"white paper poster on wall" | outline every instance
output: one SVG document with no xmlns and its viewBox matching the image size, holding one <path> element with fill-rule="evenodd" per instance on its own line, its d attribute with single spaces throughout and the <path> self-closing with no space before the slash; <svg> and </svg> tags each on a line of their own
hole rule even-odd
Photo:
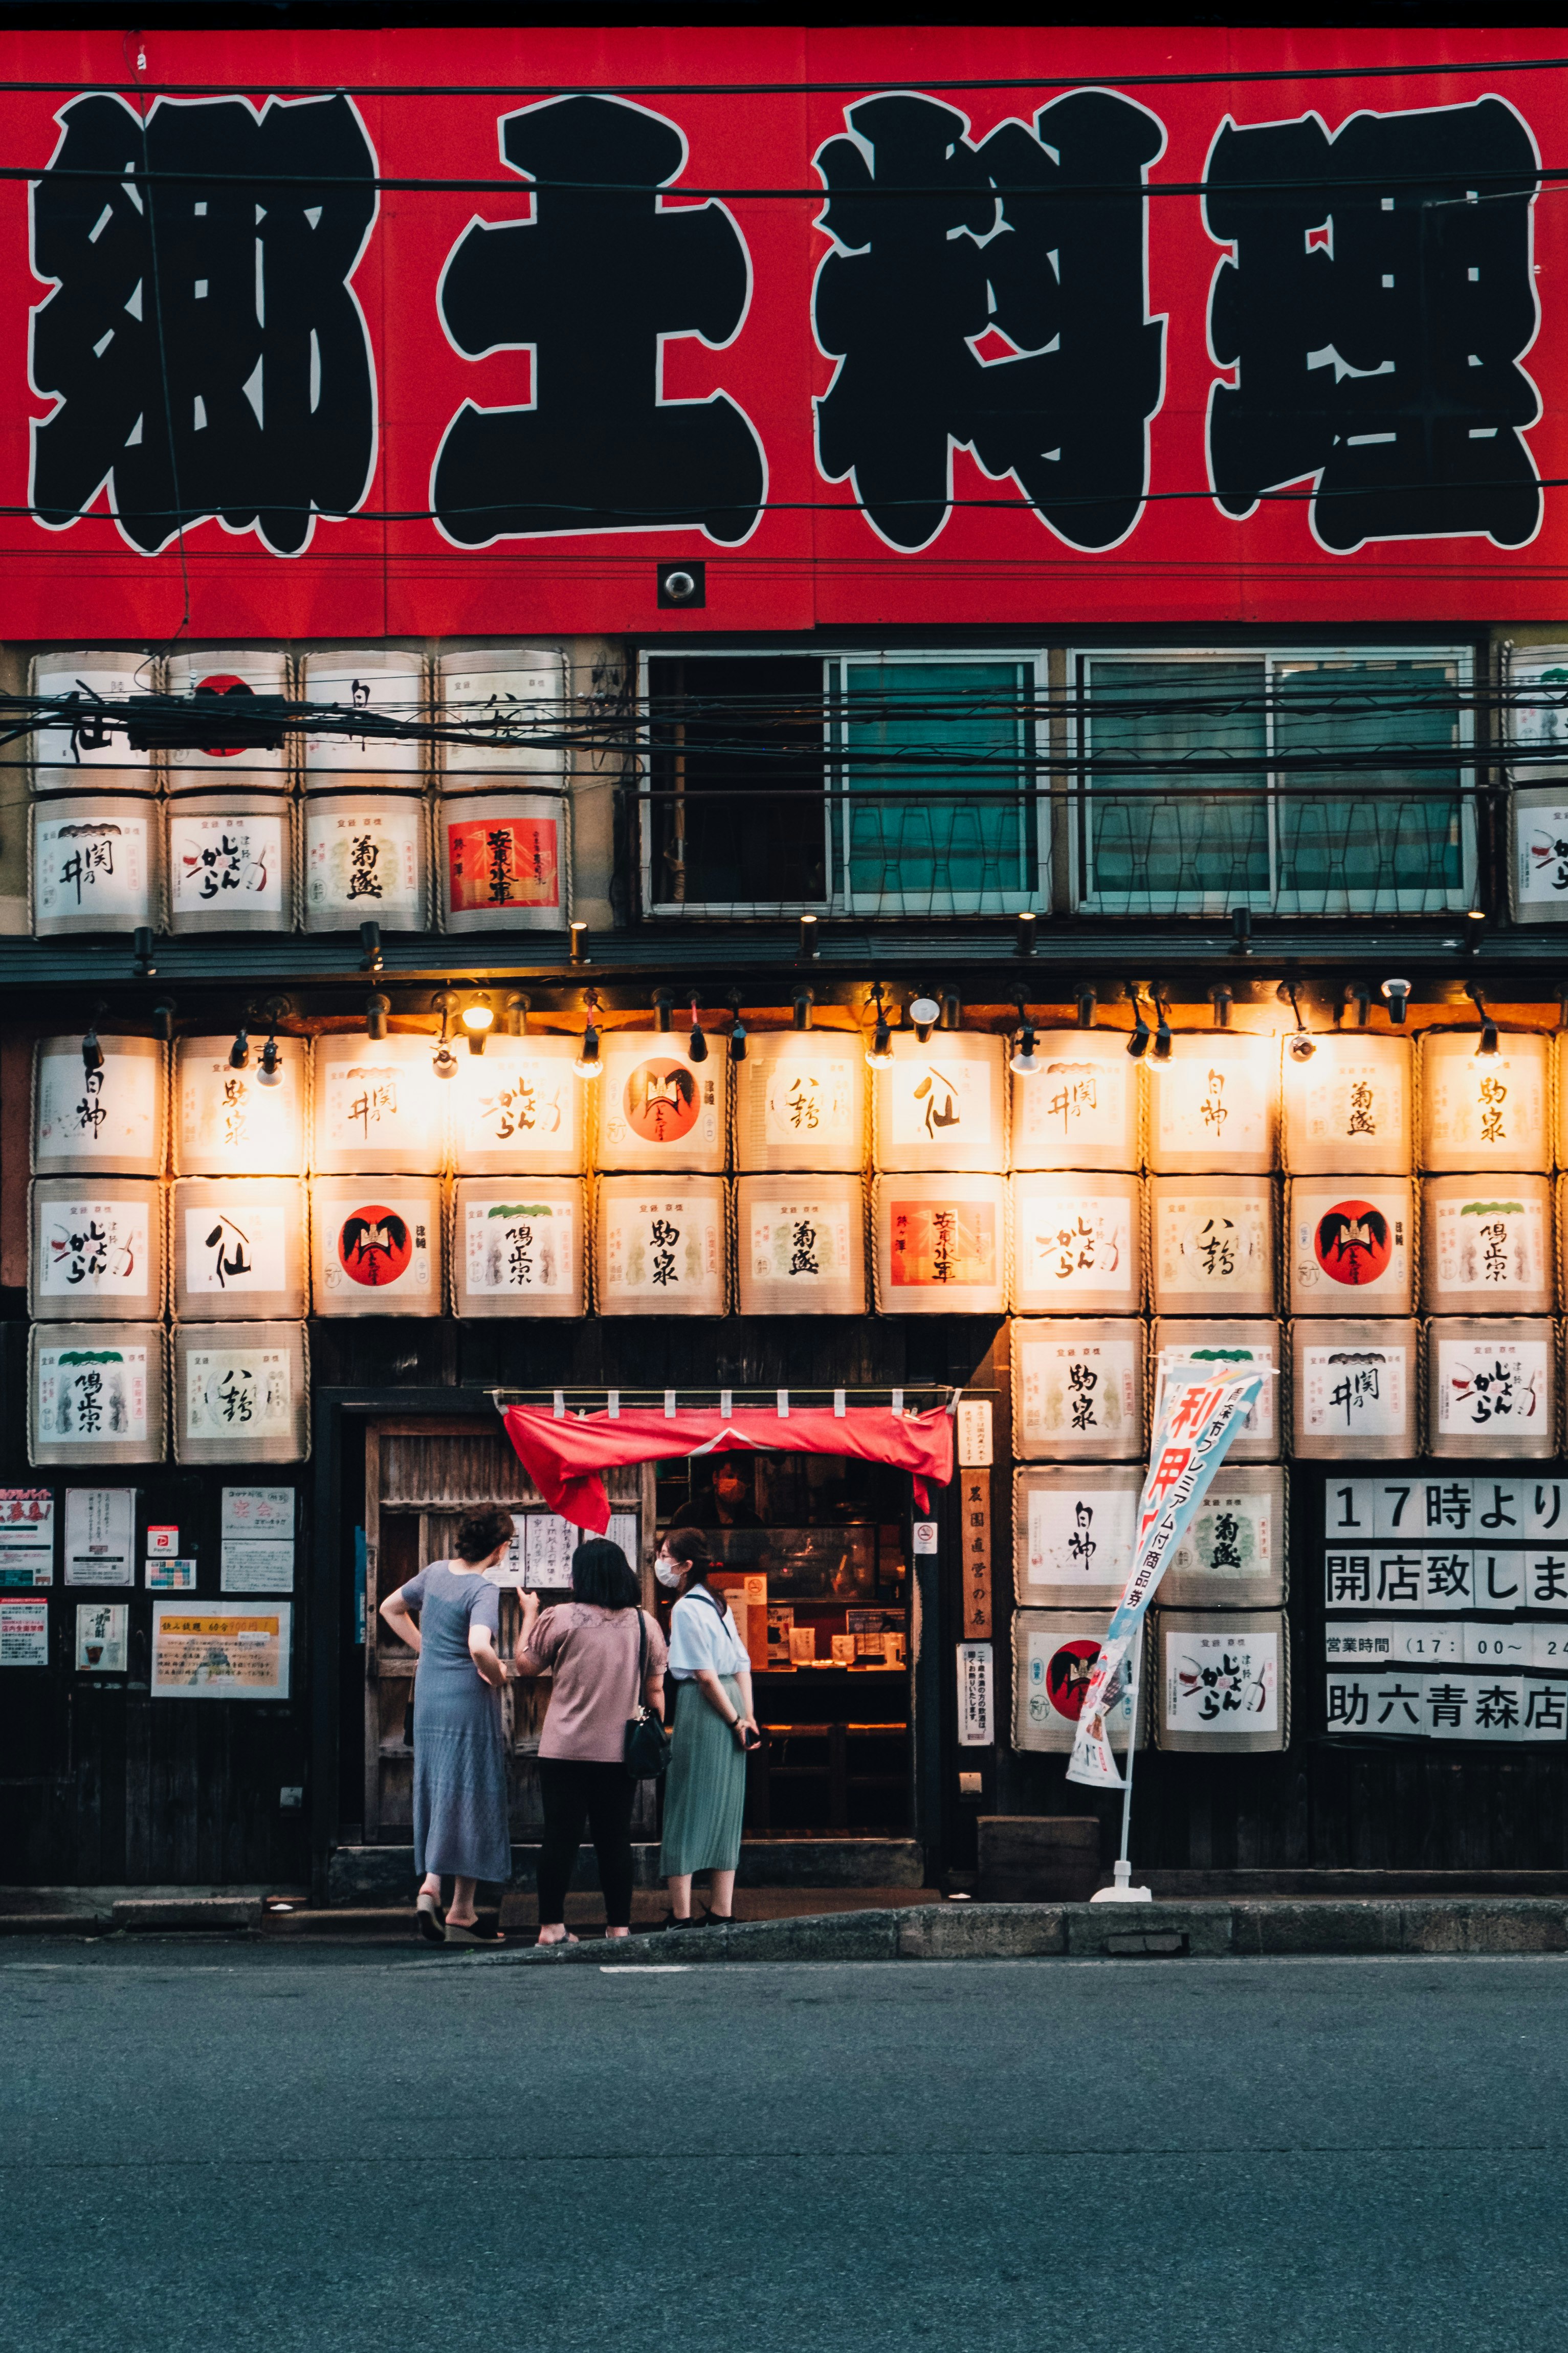
<svg viewBox="0 0 1568 2353">
<path fill-rule="evenodd" d="M 965 1641 L 957 1645 L 958 1715 L 958 1742 L 963 1747 L 991 1746 L 995 1738 L 993 1658 L 993 1644 L 989 1641 Z"/>
<path fill-rule="evenodd" d="M 44 1587 L 52 1585 L 55 1509 L 52 1491 L 45 1489 L 0 1489 L 0 1590 Z"/>
<path fill-rule="evenodd" d="M 160 1600 L 153 1603 L 152 1690 L 153 1696 L 275 1700 L 289 1697 L 291 1607 L 288 1602 L 246 1608 L 241 1605 L 214 1606 Z"/>
<path fill-rule="evenodd" d="M 292 1539 L 295 1530 L 295 1490 L 289 1486 L 261 1485 L 225 1485 L 222 1490 L 220 1535 L 237 1538 L 285 1537 Z"/>
<path fill-rule="evenodd" d="M 295 1546 L 292 1539 L 223 1538 L 220 1549 L 220 1590 L 224 1592 L 287 1593 L 293 1591 L 295 1573 Z"/>
<path fill-rule="evenodd" d="M 75 1665 L 79 1672 L 110 1673 L 127 1672 L 129 1605 L 89 1603 L 77 1606 Z"/>
<path fill-rule="evenodd" d="M 131 1586 L 134 1581 L 134 1526 L 136 1489 L 129 1487 L 94 1488 L 68 1487 L 65 1493 L 64 1529 L 64 1580 L 67 1585 Z"/>
<path fill-rule="evenodd" d="M 48 1666 L 47 1602 L 0 1600 L 0 1667 Z"/>
</svg>

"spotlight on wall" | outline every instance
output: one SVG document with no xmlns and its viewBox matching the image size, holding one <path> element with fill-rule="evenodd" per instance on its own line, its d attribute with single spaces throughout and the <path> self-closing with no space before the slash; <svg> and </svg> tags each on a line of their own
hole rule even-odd
<svg viewBox="0 0 1568 2353">
<path fill-rule="evenodd" d="M 1381 994 L 1388 1004 L 1390 1022 L 1395 1026 L 1403 1026 L 1405 1022 L 1407 1007 L 1412 988 L 1411 981 L 1402 978 L 1390 978 L 1381 983 Z"/>
<path fill-rule="evenodd" d="M 176 1003 L 171 998 L 163 998 L 153 1006 L 153 1016 L 156 1036 L 165 1044 L 172 1043 L 174 1037 L 174 1025 L 177 1009 Z"/>
<path fill-rule="evenodd" d="M 580 963 L 587 959 L 589 940 L 589 927 L 585 922 L 574 921 L 570 925 L 570 960 L 574 963 Z"/>
<path fill-rule="evenodd" d="M 873 987 L 873 997 L 876 1008 L 876 1020 L 872 1044 L 866 1050 L 865 1059 L 868 1067 L 877 1070 L 892 1067 L 893 1061 L 889 1029 L 884 1006 L 882 984 L 879 981 Z"/>
<path fill-rule="evenodd" d="M 526 1036 L 530 999 L 526 994 L 515 992 L 508 995 L 504 1003 L 504 1017 L 506 1034 L 515 1037 Z"/>
<path fill-rule="evenodd" d="M 928 995 L 921 995 L 911 1001 L 908 1008 L 908 1015 L 916 1030 L 919 1040 L 922 1045 L 928 1042 L 933 1029 L 941 1018 L 942 1008 L 938 1001 Z"/>
<path fill-rule="evenodd" d="M 90 1023 L 82 1039 L 81 1052 L 85 1073 L 89 1078 L 103 1068 L 104 1055 L 94 1025 Z"/>
<path fill-rule="evenodd" d="M 807 913 L 801 915 L 799 921 L 799 955 L 802 960 L 814 960 L 818 954 L 819 939 L 819 921 L 816 914 Z"/>
<path fill-rule="evenodd" d="M 945 991 L 942 997 L 941 1027 L 946 1032 L 955 1032 L 961 1029 L 963 1018 L 963 1005 L 961 996 L 955 991 Z"/>
<path fill-rule="evenodd" d="M 1226 1030 L 1230 1025 L 1234 997 L 1233 991 L 1227 986 L 1221 984 L 1214 987 L 1208 991 L 1213 1008 L 1215 1028 Z"/>
<path fill-rule="evenodd" d="M 1495 1057 L 1499 1052 L 1499 1034 L 1495 1020 L 1490 1017 L 1485 1005 L 1480 988 L 1477 983 L 1467 982 L 1466 991 L 1481 1017 L 1482 1026 L 1476 1051 L 1479 1057 L 1489 1058 Z"/>
<path fill-rule="evenodd" d="M 458 1008 L 458 999 L 455 992 L 443 989 L 433 997 L 432 1004 L 441 1014 L 441 1030 L 433 1056 L 433 1073 L 440 1081 L 450 1081 L 457 1073 L 458 1063 L 449 1043 L 451 1017 Z"/>
<path fill-rule="evenodd" d="M 463 1008 L 460 1018 L 462 1027 L 467 1036 L 470 1055 L 480 1055 L 484 1053 L 488 1036 L 494 1024 L 494 1010 L 488 999 L 481 997 Z"/>
<path fill-rule="evenodd" d="M 1307 1032 L 1298 998 L 1298 983 L 1287 980 L 1279 984 L 1277 993 L 1279 999 L 1289 1004 L 1297 1025 L 1296 1033 L 1290 1039 L 1289 1050 L 1292 1058 L 1300 1062 L 1312 1059 L 1316 1050 L 1315 1041 Z"/>
<path fill-rule="evenodd" d="M 809 1031 L 813 1025 L 813 1010 L 815 1000 L 815 992 L 810 987 L 796 989 L 793 997 L 793 1027 L 797 1031 Z"/>
<path fill-rule="evenodd" d="M 277 1037 L 278 1024 L 289 1009 L 289 1000 L 280 997 L 268 1000 L 261 1009 L 268 1025 L 268 1034 L 261 1054 L 258 1075 L 258 1084 L 273 1089 L 282 1083 L 284 1075 Z"/>
<path fill-rule="evenodd" d="M 242 1071 L 247 1067 L 250 1057 L 249 1044 L 247 1031 L 243 1024 L 237 1030 L 227 1058 L 229 1067 L 237 1071 Z"/>
<path fill-rule="evenodd" d="M 132 935 L 132 948 L 134 977 L 147 978 L 155 976 L 156 966 L 153 961 L 154 934 L 151 926 L 142 925 L 134 928 Z"/>
<path fill-rule="evenodd" d="M 1031 957 L 1036 954 L 1037 919 L 1033 912 L 1026 911 L 1017 915 L 1016 953 L 1021 957 Z"/>
<path fill-rule="evenodd" d="M 597 1008 L 595 1000 L 590 997 L 586 1009 L 586 1020 L 580 1051 L 573 1066 L 575 1075 L 583 1081 L 597 1080 L 603 1073 L 600 1057 L 600 1039 L 595 1018 Z"/>
<path fill-rule="evenodd" d="M 1093 984 L 1080 983 L 1075 991 L 1078 1026 L 1080 1029 L 1091 1029 L 1095 1028 L 1098 1004 L 1098 991 Z"/>
<path fill-rule="evenodd" d="M 384 1040 L 388 1030 L 389 999 L 377 992 L 367 997 L 365 1005 L 365 1033 L 370 1041 Z"/>
<path fill-rule="evenodd" d="M 655 990 L 652 1000 L 656 1010 L 658 1031 L 661 1034 L 669 1034 L 672 1025 L 673 992 L 666 987 Z"/>
<path fill-rule="evenodd" d="M 730 1059 L 732 1063 L 739 1063 L 746 1060 L 747 1036 L 737 1008 L 729 1038 L 729 1050 Z"/>
<path fill-rule="evenodd" d="M 379 923 L 374 920 L 362 921 L 359 926 L 359 936 L 363 953 L 360 969 L 368 972 L 379 972 L 383 967 L 383 953 Z"/>
<path fill-rule="evenodd" d="M 699 1021 L 699 1000 L 694 997 L 690 1001 L 691 1023 L 688 1050 L 689 1060 L 694 1064 L 704 1063 L 708 1057 L 708 1047 L 706 1038 Z"/>
<path fill-rule="evenodd" d="M 1140 989 L 1136 984 L 1127 985 L 1126 994 L 1134 1012 L 1134 1026 L 1128 1043 L 1128 1053 L 1133 1059 L 1140 1060 L 1146 1056 L 1151 1041 L 1152 1034 L 1143 1012 Z"/>
<path fill-rule="evenodd" d="M 1364 1029 L 1367 1025 L 1370 1005 L 1370 987 L 1365 982 L 1353 982 L 1344 985 L 1342 999 L 1342 1011 L 1354 1008 L 1357 1029 Z"/>
<path fill-rule="evenodd" d="M 1157 1025 L 1153 1050 L 1154 1059 L 1163 1061 L 1169 1060 L 1172 1051 L 1172 1034 L 1169 1024 L 1168 1007 L 1163 992 L 1157 989 L 1155 993 Z"/>
<path fill-rule="evenodd" d="M 1014 1050 L 1009 1060 L 1009 1068 L 1015 1075 L 1027 1079 L 1037 1074 L 1042 1066 L 1036 1050 L 1036 1032 L 1022 999 L 1017 1004 L 1020 1024 Z"/>
</svg>

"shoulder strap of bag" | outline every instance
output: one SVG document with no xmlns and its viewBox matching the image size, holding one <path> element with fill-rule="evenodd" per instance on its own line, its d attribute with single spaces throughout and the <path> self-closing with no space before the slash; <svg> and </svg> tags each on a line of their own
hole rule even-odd
<svg viewBox="0 0 1568 2353">
<path fill-rule="evenodd" d="M 647 1647 L 647 1618 L 639 1603 L 637 1609 L 638 1631 L 638 1654 L 636 1683 L 631 1713 L 634 1716 L 641 1711 L 645 1704 L 646 1664 Z"/>
</svg>

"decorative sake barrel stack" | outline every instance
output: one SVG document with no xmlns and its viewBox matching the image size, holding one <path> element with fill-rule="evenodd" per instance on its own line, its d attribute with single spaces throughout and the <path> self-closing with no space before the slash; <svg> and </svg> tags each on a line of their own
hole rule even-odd
<svg viewBox="0 0 1568 2353">
<path fill-rule="evenodd" d="M 596 1304 L 601 1314 L 722 1315 L 729 1307 L 728 1091 L 731 1066 L 722 1035 L 710 1039 L 705 1060 L 693 1062 L 686 1039 L 641 1028 L 605 1033 L 601 1048 L 601 1077 L 585 1082 L 594 1096 L 589 1113 L 596 1127 L 595 1194 Z"/>
<path fill-rule="evenodd" d="M 33 735 L 30 883 L 32 929 L 37 936 L 128 935 L 140 926 L 158 926 L 163 911 L 158 769 L 152 751 L 133 749 L 122 733 L 98 743 L 90 717 L 93 702 L 128 700 L 160 691 L 160 664 L 118 652 L 41 653 L 31 663 L 30 691 L 36 696 L 73 697 L 82 707 L 82 724 L 68 735 L 63 729 L 39 730 Z"/>
<path fill-rule="evenodd" d="M 216 733 L 211 745 L 177 747 L 167 754 L 166 853 L 168 927 L 174 934 L 286 931 L 293 928 L 296 856 L 289 746 L 228 748 Z M 168 662 L 167 687 L 172 696 L 211 699 L 216 712 L 234 712 L 257 696 L 288 698 L 292 685 L 289 658 L 279 650 L 179 653 Z"/>
<path fill-rule="evenodd" d="M 314 1047 L 311 1244 L 314 1313 L 326 1318 L 386 1314 L 438 1317 L 444 1309 L 445 1190 L 450 1091 L 457 1082 L 436 1077 L 433 1038 L 426 1033 L 397 1033 L 374 1040 L 361 1031 L 321 1037 Z"/>
<path fill-rule="evenodd" d="M 888 1315 L 1005 1313 L 1008 1289 L 1007 1050 L 1004 1038 L 956 1029 L 934 1030 L 923 1043 L 916 1031 L 900 1031 L 891 1038 L 891 1064 L 873 1073 L 873 1268 L 878 1311 Z"/>
<path fill-rule="evenodd" d="M 452 1250 L 452 1284 L 455 1311 L 462 1317 L 581 1316 L 586 1309 L 588 1244 L 585 1132 L 588 1087 L 573 1072 L 580 1044 L 574 1037 L 489 1035 L 482 1057 L 464 1052 L 451 1089 L 452 1149 L 456 1173 Z"/>
<path fill-rule="evenodd" d="M 867 1305 L 864 1179 L 868 1091 L 863 1043 L 858 1033 L 815 1030 L 766 1033 L 751 1038 L 745 1060 L 735 1067 L 736 1255 L 739 1310 L 742 1314 L 864 1314 Z"/>
<path fill-rule="evenodd" d="M 439 903 L 444 929 L 455 933 L 563 931 L 571 918 L 567 783 L 569 762 L 563 737 L 568 709 L 569 674 L 565 657 L 559 649 L 510 647 L 449 649 L 437 661 L 439 715 L 449 723 L 481 723 L 499 717 L 519 723 L 513 742 L 447 744 L 442 752 L 436 827 Z"/>
<path fill-rule="evenodd" d="M 430 920 L 429 829 L 425 746 L 417 741 L 308 730 L 303 745 L 303 923 L 307 933 L 351 931 L 371 919 L 385 933 L 424 930 Z M 300 659 L 300 695 L 306 702 L 399 721 L 423 720 L 428 710 L 427 666 L 418 651 L 377 648 L 310 652 Z"/>
</svg>

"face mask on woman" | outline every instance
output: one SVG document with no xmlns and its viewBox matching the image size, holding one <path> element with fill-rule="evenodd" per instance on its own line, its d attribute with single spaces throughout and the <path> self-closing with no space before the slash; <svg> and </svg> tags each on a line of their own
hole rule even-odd
<svg viewBox="0 0 1568 2353">
<path fill-rule="evenodd" d="M 682 1581 L 685 1572 L 685 1565 L 662 1554 L 655 1561 L 655 1575 L 660 1583 L 669 1588 L 677 1588 Z"/>
</svg>

